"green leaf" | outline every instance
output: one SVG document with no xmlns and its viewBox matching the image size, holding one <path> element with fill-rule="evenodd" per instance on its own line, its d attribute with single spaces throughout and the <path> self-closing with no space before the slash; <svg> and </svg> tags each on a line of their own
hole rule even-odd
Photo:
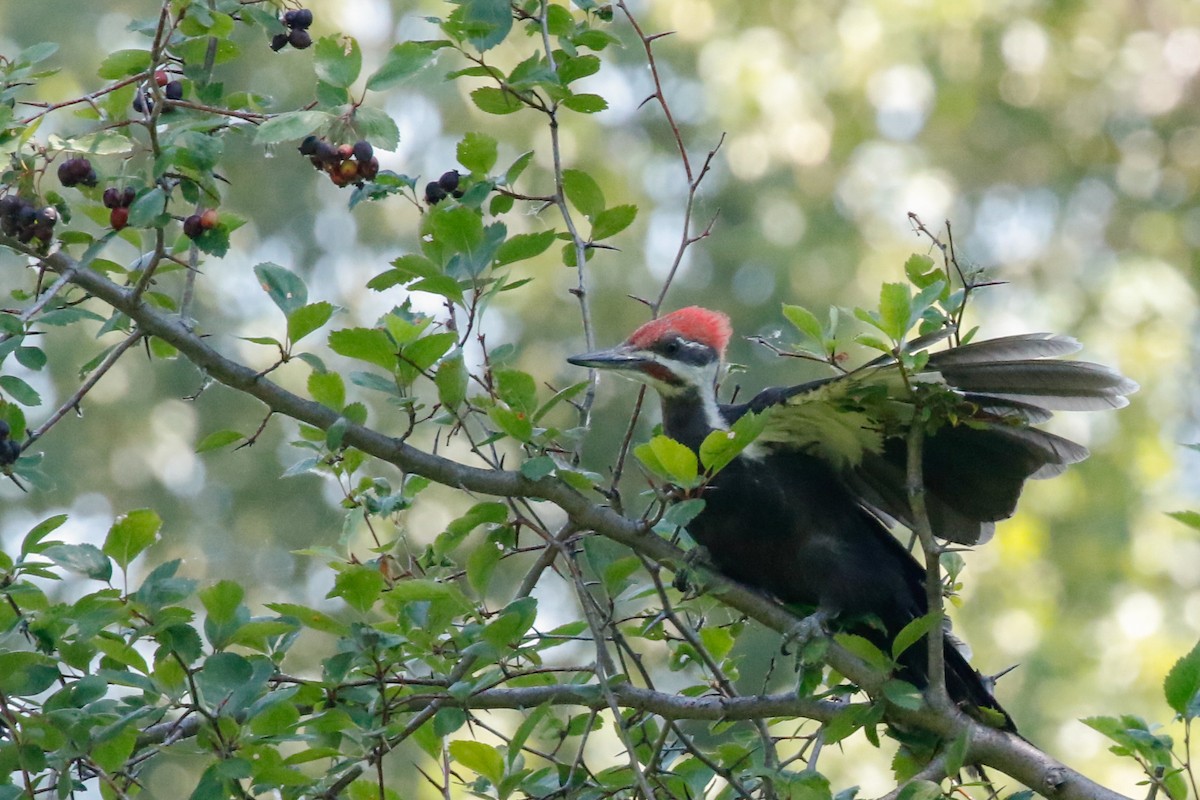
<svg viewBox="0 0 1200 800">
<path fill-rule="evenodd" d="M 705 508 L 705 500 L 701 498 L 692 498 L 675 503 L 669 507 L 663 517 L 663 522 L 672 527 L 686 527 Z"/>
<path fill-rule="evenodd" d="M 608 107 L 608 103 L 606 99 L 600 95 L 588 93 L 581 93 L 579 94 L 573 94 L 565 98 L 561 102 L 562 105 L 576 112 L 591 114 L 606 110 Z"/>
<path fill-rule="evenodd" d="M 913 645 L 922 640 L 933 628 L 939 617 L 933 614 L 926 614 L 911 621 L 898 633 L 892 643 L 891 652 L 893 659 L 898 659 L 900 655 Z"/>
<path fill-rule="evenodd" d="M 462 18 L 466 28 L 469 42 L 481 53 L 493 48 L 506 38 L 513 25 L 513 12 L 509 0 L 462 0 Z"/>
<path fill-rule="evenodd" d="M 455 252 L 468 254 L 480 246 L 483 240 L 483 225 L 481 217 L 475 210 L 462 206 L 438 206 L 428 213 L 425 228 L 433 237 L 435 241 L 449 248 Z"/>
<path fill-rule="evenodd" d="M 493 137 L 477 132 L 468 132 L 457 146 L 457 158 L 460 164 L 474 174 L 487 174 L 495 164 L 497 159 L 497 142 Z"/>
<path fill-rule="evenodd" d="M 52 561 L 62 567 L 100 581 L 108 581 L 112 575 L 112 563 L 104 553 L 92 544 L 57 544 L 45 549 L 43 554 Z"/>
<path fill-rule="evenodd" d="M 309 334 L 323 326 L 331 317 L 334 311 L 333 305 L 325 301 L 304 305 L 287 314 L 287 329 L 288 339 L 293 345 Z"/>
<path fill-rule="evenodd" d="M 659 435 L 635 448 L 635 455 L 647 469 L 679 486 L 690 487 L 698 484 L 698 462 L 696 454 L 688 447 L 668 437 Z"/>
<path fill-rule="evenodd" d="M 456 740 L 449 743 L 448 747 L 450 755 L 454 762 L 481 775 L 491 781 L 493 785 L 499 785 L 504 776 L 504 763 L 502 755 L 495 747 L 482 742 L 466 740 Z"/>
<path fill-rule="evenodd" d="M 728 431 L 717 430 L 710 433 L 702 442 L 699 451 L 700 462 L 710 476 L 716 474 L 754 442 L 766 426 L 767 420 L 766 415 L 748 414 L 744 415 L 734 423 Z"/>
<path fill-rule="evenodd" d="M 907 331 L 912 309 L 912 304 L 908 285 L 903 283 L 885 283 L 881 289 L 878 327 L 894 342 L 899 342 Z"/>
<path fill-rule="evenodd" d="M 0 691 L 9 696 L 29 696 L 39 694 L 52 686 L 61 676 L 54 660 L 42 654 L 28 651 L 0 652 Z"/>
<path fill-rule="evenodd" d="M 307 300 L 307 289 L 301 278 L 285 268 L 269 262 L 264 262 L 254 266 L 254 271 L 263 289 L 286 316 L 305 305 Z"/>
<path fill-rule="evenodd" d="M 341 375 L 336 372 L 314 372 L 309 375 L 307 384 L 309 393 L 316 401 L 340 413 L 346 404 L 345 386 Z"/>
<path fill-rule="evenodd" d="M 97 73 L 99 77 L 108 80 L 114 80 L 138 74 L 147 71 L 150 67 L 152 62 L 151 53 L 147 50 L 124 49 L 113 52 L 103 59 Z"/>
<path fill-rule="evenodd" d="M 591 240 L 596 241 L 608 238 L 619 233 L 629 226 L 635 219 L 638 211 L 637 206 L 630 204 L 624 204 L 608 208 L 595 215 L 592 225 Z"/>
<path fill-rule="evenodd" d="M 142 194 L 135 200 L 129 210 L 128 225 L 132 227 L 149 227 L 156 224 L 165 211 L 167 196 L 164 190 L 160 187 L 156 187 Z"/>
<path fill-rule="evenodd" d="M 1188 510 L 1189 511 L 1167 512 L 1168 516 L 1194 529 L 1200 530 L 1200 512 Z"/>
<path fill-rule="evenodd" d="M 377 568 L 366 565 L 349 565 L 335 577 L 334 588 L 329 592 L 328 597 L 341 597 L 346 603 L 360 612 L 364 613 L 372 607 L 386 586 L 384 578 Z"/>
<path fill-rule="evenodd" d="M 110 529 L 103 546 L 103 553 L 109 556 L 124 570 L 138 555 L 154 543 L 163 521 L 156 512 L 150 509 L 138 509 L 119 517 Z"/>
<path fill-rule="evenodd" d="M 516 159 L 508 169 L 505 174 L 504 179 L 505 184 L 511 186 L 520 176 L 532 161 L 534 151 L 528 151 Z"/>
<path fill-rule="evenodd" d="M 357 328 L 348 328 L 334 331 L 330 333 L 328 342 L 331 349 L 338 354 L 377 365 L 391 371 L 395 370 L 397 365 L 397 350 L 386 332 L 379 329 Z"/>
<path fill-rule="evenodd" d="M 19 404 L 31 407 L 41 405 L 40 395 L 25 381 L 15 376 L 9 375 L 0 376 L 0 390 L 6 394 Z"/>
<path fill-rule="evenodd" d="M 319 79 L 334 86 L 344 88 L 350 87 L 359 76 L 362 65 L 362 53 L 356 40 L 352 37 L 340 37 L 328 36 L 317 40 L 314 49 L 314 68 Z"/>
<path fill-rule="evenodd" d="M 488 415 L 501 431 L 519 441 L 526 442 L 532 438 L 533 432 L 533 426 L 527 414 L 498 405 L 488 409 Z"/>
<path fill-rule="evenodd" d="M 536 410 L 537 404 L 536 394 L 537 390 L 536 383 L 533 377 L 525 372 L 513 369 L 495 369 L 493 372 L 498 396 L 509 406 L 516 410 L 530 415 Z"/>
<path fill-rule="evenodd" d="M 234 620 L 244 597 L 244 590 L 242 586 L 234 581 L 226 579 L 199 591 L 198 595 L 209 617 L 215 621 L 222 623 Z"/>
<path fill-rule="evenodd" d="M 581 170 L 573 169 L 565 169 L 563 173 L 563 188 L 567 198 L 579 211 L 589 218 L 593 218 L 605 209 L 605 198 L 599 185 L 591 175 Z"/>
<path fill-rule="evenodd" d="M 469 94 L 472 100 L 477 107 L 486 113 L 497 115 L 504 115 L 513 113 L 522 109 L 525 105 L 518 98 L 511 93 L 495 87 L 480 87 Z"/>
<path fill-rule="evenodd" d="M 532 480 L 539 480 L 553 473 L 557 467 L 557 465 L 552 457 L 548 456 L 541 456 L 527 460 L 520 465 L 519 471 L 523 476 Z"/>
<path fill-rule="evenodd" d="M 461 351 L 455 353 L 443 359 L 438 366 L 435 378 L 439 400 L 443 405 L 451 409 L 457 408 L 466 398 L 468 377 Z"/>
<path fill-rule="evenodd" d="M 1200 712 L 1200 649 L 1200 642 L 1188 654 L 1178 660 L 1168 673 L 1164 681 L 1163 689 L 1165 698 L 1169 706 L 1179 715 L 1189 721 Z"/>
<path fill-rule="evenodd" d="M 399 129 L 394 119 L 383 110 L 372 107 L 361 106 L 354 111 L 354 122 L 362 137 L 367 140 L 375 146 L 385 150 L 395 150 L 399 142 L 400 136 Z"/>
<path fill-rule="evenodd" d="M 924 704 L 924 700 L 920 690 L 910 683 L 896 679 L 890 679 L 883 684 L 883 695 L 893 704 L 901 708 L 912 710 L 919 710 Z"/>
<path fill-rule="evenodd" d="M 22 542 L 20 553 L 23 556 L 43 551 L 47 545 L 42 544 L 43 539 L 66 522 L 69 517 L 65 514 L 59 514 L 50 517 L 39 523 L 27 533 Z"/>
<path fill-rule="evenodd" d="M 782 308 L 784 317 L 802 334 L 810 340 L 823 347 L 825 335 L 821 324 L 814 314 L 802 306 L 785 304 Z"/>
<path fill-rule="evenodd" d="M 373 91 L 382 91 L 396 86 L 417 74 L 430 64 L 436 54 L 433 48 L 428 42 L 403 42 L 392 47 L 378 69 L 367 78 L 366 88 Z"/>
<path fill-rule="evenodd" d="M 326 112 L 315 110 L 301 110 L 276 115 L 259 126 L 254 137 L 254 144 L 271 144 L 298 139 L 315 132 L 332 121 L 334 116 Z"/>
<path fill-rule="evenodd" d="M 348 636 L 350 632 L 349 626 L 331 617 L 323 612 L 298 604 L 277 602 L 265 604 L 267 608 L 285 617 L 292 617 L 310 629 L 340 637 Z"/>
<path fill-rule="evenodd" d="M 201 453 L 221 448 L 242 440 L 246 438 L 243 434 L 234 430 L 221 430 L 212 433 L 205 437 L 195 448 L 195 453 Z"/>
</svg>

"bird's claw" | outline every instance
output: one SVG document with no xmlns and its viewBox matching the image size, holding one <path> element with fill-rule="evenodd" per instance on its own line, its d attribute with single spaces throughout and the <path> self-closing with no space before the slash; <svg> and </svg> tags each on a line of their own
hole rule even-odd
<svg viewBox="0 0 1200 800">
<path fill-rule="evenodd" d="M 680 567 L 676 570 L 672 583 L 673 587 L 687 596 L 695 596 L 702 587 L 702 582 L 693 580 L 693 574 L 700 568 L 713 568 L 711 558 L 706 548 L 697 545 L 686 553 Z"/>
<path fill-rule="evenodd" d="M 825 624 L 828 620 L 830 615 L 822 610 L 818 610 L 800 620 L 785 633 L 780 648 L 782 654 L 787 655 L 789 646 L 793 643 L 799 644 L 797 650 L 800 651 L 813 640 L 827 635 Z"/>
</svg>

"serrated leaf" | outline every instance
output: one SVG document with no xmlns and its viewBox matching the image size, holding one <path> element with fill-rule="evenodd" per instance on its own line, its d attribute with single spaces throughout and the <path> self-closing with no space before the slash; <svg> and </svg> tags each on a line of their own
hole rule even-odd
<svg viewBox="0 0 1200 800">
<path fill-rule="evenodd" d="M 633 222 L 637 215 L 637 206 L 630 204 L 622 204 L 605 209 L 594 216 L 592 225 L 591 240 L 597 241 L 611 237 L 621 232 Z"/>
<path fill-rule="evenodd" d="M 45 519 L 29 531 L 23 539 L 20 552 L 22 556 L 40 552 L 47 546 L 42 544 L 43 539 L 66 522 L 69 518 L 67 514 L 58 514 Z"/>
<path fill-rule="evenodd" d="M 294 344 L 321 327 L 331 318 L 335 308 L 330 302 L 320 301 L 315 303 L 304 305 L 287 314 L 287 330 L 288 340 Z"/>
<path fill-rule="evenodd" d="M 635 455 L 647 469 L 679 486 L 688 487 L 698 484 L 698 472 L 699 466 L 696 454 L 688 447 L 668 437 L 660 435 L 635 448 Z"/>
<path fill-rule="evenodd" d="M 103 553 L 111 558 L 124 570 L 140 553 L 153 544 L 162 525 L 162 520 L 156 512 L 150 509 L 138 509 L 119 517 L 108 532 L 103 547 Z"/>
<path fill-rule="evenodd" d="M 0 390 L 19 404 L 30 407 L 41 405 L 40 395 L 25 381 L 13 375 L 0 376 Z"/>
<path fill-rule="evenodd" d="M 387 333 L 379 329 L 357 328 L 347 328 L 331 332 L 328 340 L 330 348 L 338 354 L 377 365 L 391 371 L 397 367 L 397 351 Z"/>
<path fill-rule="evenodd" d="M 357 42 L 353 37 L 339 37 L 328 36 L 320 38 L 314 45 L 314 68 L 319 79 L 335 87 L 349 88 L 359 76 L 362 65 L 362 54 Z"/>
<path fill-rule="evenodd" d="M 450 755 L 454 762 L 483 776 L 495 785 L 499 785 L 504 773 L 504 765 L 503 758 L 496 748 L 483 742 L 464 740 L 457 740 L 449 743 L 448 747 Z"/>
<path fill-rule="evenodd" d="M 154 225 L 165 212 L 167 197 L 165 191 L 160 187 L 156 187 L 142 194 L 137 198 L 129 209 L 128 223 L 129 227 L 148 227 Z"/>
<path fill-rule="evenodd" d="M 336 372 L 314 372 L 309 375 L 307 386 L 310 395 L 318 402 L 336 411 L 341 412 L 346 403 L 345 386 L 340 374 Z"/>
<path fill-rule="evenodd" d="M 377 108 L 365 106 L 361 106 L 354 111 L 353 121 L 362 138 L 366 140 L 376 147 L 390 151 L 395 150 L 399 143 L 400 133 L 396 121 L 384 110 Z"/>
<path fill-rule="evenodd" d="M 195 453 L 201 453 L 221 448 L 242 440 L 246 438 L 243 434 L 234 430 L 221 430 L 212 433 L 205 437 L 195 448 Z"/>
<path fill-rule="evenodd" d="M 1188 510 L 1189 511 L 1167 512 L 1167 516 L 1172 518 L 1194 529 L 1200 530 L 1200 512 Z"/>
<path fill-rule="evenodd" d="M 294 273 L 278 265 L 268 262 L 262 262 L 254 267 L 254 272 L 261 286 L 271 299 L 284 314 L 288 315 L 305 305 L 307 301 L 307 289 L 302 279 Z"/>
<path fill-rule="evenodd" d="M 568 200 L 582 213 L 591 219 L 605 209 L 605 198 L 599 185 L 591 175 L 581 170 L 575 169 L 565 169 L 563 173 L 563 189 Z"/>
<path fill-rule="evenodd" d="M 897 679 L 890 679 L 883 684 L 882 693 L 893 705 L 910 710 L 918 710 L 925 704 L 922 694 L 913 684 Z"/>
<path fill-rule="evenodd" d="M 513 25 L 513 12 L 509 0 L 462 0 L 462 18 L 466 28 L 469 42 L 481 53 L 485 52 L 503 41 L 507 36 Z"/>
<path fill-rule="evenodd" d="M 91 544 L 59 544 L 46 548 L 42 554 L 60 566 L 99 581 L 108 581 L 112 576 L 112 562 L 100 549 Z"/>
<path fill-rule="evenodd" d="M 802 306 L 785 304 L 782 309 L 784 317 L 802 334 L 813 342 L 823 346 L 824 334 L 821 324 L 814 314 Z"/>
<path fill-rule="evenodd" d="M 712 432 L 702 441 L 699 451 L 700 462 L 709 476 L 714 475 L 726 466 L 750 445 L 766 427 L 767 419 L 765 415 L 749 414 L 744 415 L 733 424 L 728 431 L 718 430 Z"/>
<path fill-rule="evenodd" d="M 899 283 L 885 283 L 881 288 L 878 325 L 881 331 L 895 342 L 902 339 L 908 328 L 908 324 L 912 311 L 912 302 L 907 284 Z"/>
<path fill-rule="evenodd" d="M 254 139 L 255 144 L 271 144 L 298 139 L 313 133 L 332 121 L 333 116 L 326 112 L 315 110 L 302 110 L 278 114 L 257 127 Z"/>
<path fill-rule="evenodd" d="M 111 53 L 105 57 L 97 71 L 99 77 L 108 80 L 114 80 L 144 72 L 150 68 L 152 62 L 151 53 L 147 50 L 122 49 Z"/>
<path fill-rule="evenodd" d="M 456 408 L 465 400 L 467 389 L 468 377 L 461 351 L 444 358 L 439 362 L 435 378 L 439 400 L 446 407 L 452 409 Z"/>
<path fill-rule="evenodd" d="M 497 159 L 497 143 L 494 138 L 485 134 L 476 132 L 468 132 L 457 146 L 456 155 L 460 164 L 472 173 L 479 174 L 487 174 L 495 164 Z"/>
<path fill-rule="evenodd" d="M 524 105 L 518 98 L 511 93 L 495 87 L 480 87 L 470 93 L 471 101 L 481 110 L 492 115 L 504 115 L 513 113 L 522 109 Z"/>
<path fill-rule="evenodd" d="M 560 102 L 562 105 L 576 112 L 591 114 L 606 110 L 608 107 L 608 103 L 606 99 L 600 95 L 588 93 L 571 94 Z"/>
<path fill-rule="evenodd" d="M 1165 699 L 1170 707 L 1179 715 L 1189 721 L 1200 712 L 1200 703 L 1197 698 L 1200 693 L 1200 642 L 1188 654 L 1178 660 L 1166 675 L 1163 687 Z"/>
<path fill-rule="evenodd" d="M 392 47 L 378 69 L 367 79 L 366 88 L 373 91 L 382 91 L 394 87 L 416 75 L 432 62 L 436 52 L 428 42 L 403 42 Z"/>
<path fill-rule="evenodd" d="M 911 621 L 898 633 L 892 643 L 891 652 L 893 659 L 898 659 L 902 653 L 925 637 L 938 621 L 937 615 L 926 614 Z"/>
</svg>

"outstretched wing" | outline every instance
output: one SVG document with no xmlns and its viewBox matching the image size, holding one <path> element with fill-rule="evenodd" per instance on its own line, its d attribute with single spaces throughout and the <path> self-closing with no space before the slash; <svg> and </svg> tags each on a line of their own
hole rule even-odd
<svg viewBox="0 0 1200 800">
<path fill-rule="evenodd" d="M 1054 410 L 1097 410 L 1123 407 L 1138 385 L 1109 368 L 1088 362 L 1055 359 L 1080 349 L 1074 338 L 1038 332 L 987 340 L 931 353 L 918 381 L 944 385 L 954 401 L 953 421 L 939 428 L 924 443 L 923 475 L 930 520 L 938 537 L 970 545 L 990 539 L 996 521 L 1012 515 L 1026 479 L 1051 477 L 1088 456 L 1086 447 L 1034 427 L 1050 418 Z M 867 507 L 908 524 L 913 521 L 906 490 L 906 445 L 901 436 L 912 416 L 912 406 L 903 399 L 893 358 L 884 357 L 851 374 L 792 387 L 765 390 L 748 403 L 723 409 L 731 421 L 750 410 L 764 413 L 767 423 L 758 441 L 770 447 L 802 450 L 831 462 Z"/>
</svg>

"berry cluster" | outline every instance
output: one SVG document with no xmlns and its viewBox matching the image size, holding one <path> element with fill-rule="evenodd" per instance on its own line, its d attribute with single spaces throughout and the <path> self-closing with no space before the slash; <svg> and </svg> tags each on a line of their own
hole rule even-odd
<svg viewBox="0 0 1200 800">
<path fill-rule="evenodd" d="M 18 442 L 10 438 L 11 429 L 8 423 L 0 419 L 0 467 L 11 465 L 17 460 L 21 452 L 21 447 Z"/>
<path fill-rule="evenodd" d="M 53 235 L 53 229 L 59 218 L 58 212 L 53 206 L 39 207 L 16 195 L 9 194 L 0 198 L 0 231 L 9 236 L 15 236 L 21 243 L 27 243 L 35 238 L 44 243 L 49 242 Z"/>
<path fill-rule="evenodd" d="M 163 90 L 164 97 L 170 101 L 177 101 L 182 99 L 184 95 L 184 86 L 181 80 L 171 78 L 164 70 L 155 71 L 155 81 Z M 133 102 L 133 109 L 140 113 L 148 113 L 153 110 L 153 100 L 150 92 L 143 88 L 138 90 L 135 94 Z M 163 111 L 169 111 L 171 107 L 166 105 Z"/>
<path fill-rule="evenodd" d="M 296 49 L 305 49 L 312 45 L 312 39 L 308 29 L 313 21 L 313 14 L 311 10 L 303 8 L 286 11 L 282 18 L 282 22 L 289 32 L 276 34 L 271 41 L 271 49 L 277 52 L 289 44 Z"/>
<path fill-rule="evenodd" d="M 121 190 L 111 186 L 103 192 L 102 200 L 105 207 L 111 209 L 110 216 L 110 224 L 113 229 L 119 231 L 127 225 L 129 216 L 129 209 L 136 197 L 136 192 L 131 186 Z"/>
<path fill-rule="evenodd" d="M 303 140 L 298 149 L 301 154 L 307 156 L 315 168 L 327 173 L 334 184 L 340 187 L 353 184 L 361 186 L 364 182 L 375 178 L 379 170 L 379 162 L 370 143 L 362 139 L 352 145 L 348 144 L 335 145 L 314 135 L 310 135 Z"/>
<path fill-rule="evenodd" d="M 456 198 L 462 197 L 463 191 L 459 188 L 460 182 L 460 175 L 455 169 L 445 173 L 436 181 L 429 182 L 425 188 L 425 200 L 427 204 L 434 205 L 449 196 Z"/>
<path fill-rule="evenodd" d="M 98 181 L 97 173 L 88 159 L 81 157 L 74 157 L 63 162 L 58 166 L 57 175 L 63 187 L 72 187 L 78 185 L 83 185 L 89 187 L 94 187 Z"/>
<path fill-rule="evenodd" d="M 219 215 L 216 209 L 209 208 L 198 214 L 191 215 L 184 219 L 183 224 L 183 231 L 190 239 L 195 239 L 202 235 L 205 231 L 210 230 L 216 227 L 219 221 Z"/>
</svg>

